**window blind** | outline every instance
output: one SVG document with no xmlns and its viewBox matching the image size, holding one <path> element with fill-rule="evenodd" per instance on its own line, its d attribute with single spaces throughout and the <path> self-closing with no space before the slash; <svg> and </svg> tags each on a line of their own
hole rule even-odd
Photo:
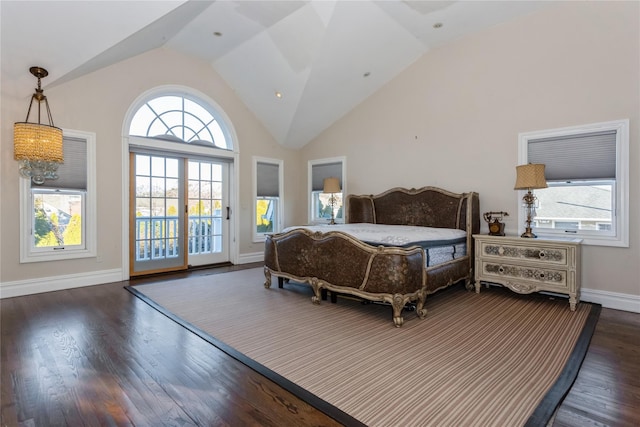
<svg viewBox="0 0 640 427">
<path fill-rule="evenodd" d="M 257 192 L 257 197 L 279 197 L 279 165 L 269 163 L 257 162 L 256 166 Z"/>
<path fill-rule="evenodd" d="M 340 188 L 343 188 L 342 175 L 342 162 L 338 162 L 334 163 L 329 163 L 312 165 L 312 191 L 323 191 L 323 182 L 325 178 L 333 177 L 337 177 L 340 182 Z"/>
<path fill-rule="evenodd" d="M 59 166 L 58 171 L 59 178 L 56 180 L 46 180 L 44 184 L 38 185 L 31 183 L 32 188 L 66 189 L 69 190 L 87 190 L 87 143 L 85 139 L 67 137 L 63 137 L 63 143 L 64 163 Z"/>
<path fill-rule="evenodd" d="M 571 135 L 528 140 L 528 163 L 540 163 L 545 164 L 545 176 L 548 181 L 566 181 L 588 179 L 616 179 L 616 130 Z"/>
</svg>

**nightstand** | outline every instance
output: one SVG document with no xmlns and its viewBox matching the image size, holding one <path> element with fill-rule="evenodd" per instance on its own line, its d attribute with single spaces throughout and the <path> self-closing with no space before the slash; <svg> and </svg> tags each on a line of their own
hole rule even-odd
<svg viewBox="0 0 640 427">
<path fill-rule="evenodd" d="M 481 282 L 495 283 L 503 285 L 518 293 L 525 294 L 543 291 L 569 295 L 570 309 L 574 312 L 580 296 L 580 265 L 581 239 L 570 239 L 526 238 L 507 236 L 474 235 L 475 245 L 475 292 L 480 293 Z"/>
</svg>

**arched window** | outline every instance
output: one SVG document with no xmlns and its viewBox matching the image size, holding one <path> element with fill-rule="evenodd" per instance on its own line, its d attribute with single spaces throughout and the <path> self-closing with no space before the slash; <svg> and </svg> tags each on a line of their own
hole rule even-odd
<svg viewBox="0 0 640 427">
<path fill-rule="evenodd" d="M 173 142 L 215 147 L 221 149 L 232 150 L 232 139 L 223 121 L 217 117 L 217 112 L 195 98 L 188 97 L 183 95 L 162 95 L 145 102 L 137 111 L 133 117 L 128 135 L 155 138 Z"/>
</svg>

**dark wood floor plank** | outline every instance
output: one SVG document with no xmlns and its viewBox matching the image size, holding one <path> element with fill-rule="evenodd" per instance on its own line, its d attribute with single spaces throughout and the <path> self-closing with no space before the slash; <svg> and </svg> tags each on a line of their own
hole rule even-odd
<svg viewBox="0 0 640 427">
<path fill-rule="evenodd" d="M 26 427 L 31 426 L 97 425 L 106 426 L 163 425 L 278 426 L 337 426 L 337 422 L 169 319 L 122 288 L 129 282 L 122 282 L 0 300 L 0 370 L 1 425 Z M 553 425 L 557 427 L 588 426 L 640 426 L 640 314 L 603 309 L 597 329 L 578 377 L 557 414 Z M 209 275 L 254 266 L 248 265 L 196 271 L 136 279 L 136 283 L 170 280 L 191 275 Z"/>
<path fill-rule="evenodd" d="M 557 414 L 554 425 L 558 427 L 571 426 L 624 426 L 635 427 L 640 426 L 640 314 L 608 309 L 603 309 L 586 357 L 576 380 Z"/>
</svg>

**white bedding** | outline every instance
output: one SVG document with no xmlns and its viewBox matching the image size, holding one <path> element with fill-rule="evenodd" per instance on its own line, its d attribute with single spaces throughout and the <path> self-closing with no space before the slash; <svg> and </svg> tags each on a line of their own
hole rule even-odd
<svg viewBox="0 0 640 427">
<path fill-rule="evenodd" d="M 408 246 L 417 245 L 425 247 L 447 244 L 459 243 L 466 238 L 466 234 L 465 230 L 414 226 L 374 224 L 366 223 L 354 223 L 350 224 L 321 225 L 307 226 L 297 226 L 285 228 L 284 233 L 293 229 L 303 228 L 316 232 L 340 231 L 350 235 L 364 242 L 371 244 L 378 244 L 388 246 Z"/>
<path fill-rule="evenodd" d="M 296 226 L 285 228 L 283 232 L 301 228 L 316 232 L 326 233 L 332 231 L 338 231 L 348 234 L 361 241 L 373 245 L 394 246 L 403 247 L 418 246 L 422 247 L 425 253 L 425 267 L 430 267 L 465 256 L 467 251 L 466 244 L 466 232 L 458 229 L 452 229 L 414 226 L 361 223 L 303 226 Z"/>
</svg>

